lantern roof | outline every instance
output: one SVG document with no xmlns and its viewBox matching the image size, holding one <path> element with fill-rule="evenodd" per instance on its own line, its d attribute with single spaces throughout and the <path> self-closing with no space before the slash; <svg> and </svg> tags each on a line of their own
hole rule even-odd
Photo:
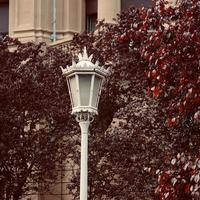
<svg viewBox="0 0 200 200">
<path fill-rule="evenodd" d="M 75 72 L 96 72 L 98 74 L 105 76 L 109 73 L 109 69 L 105 69 L 104 67 L 99 66 L 99 62 L 97 60 L 94 65 L 93 61 L 92 63 L 93 55 L 92 53 L 89 57 L 87 53 L 86 47 L 84 47 L 84 50 L 82 54 L 80 52 L 78 56 L 78 60 L 77 64 L 73 59 L 71 66 L 68 66 L 64 69 L 61 67 L 63 74 L 67 76 Z"/>
</svg>

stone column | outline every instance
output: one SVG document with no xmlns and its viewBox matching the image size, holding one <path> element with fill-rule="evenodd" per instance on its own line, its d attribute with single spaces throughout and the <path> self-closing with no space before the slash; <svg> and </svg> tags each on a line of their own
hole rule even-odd
<svg viewBox="0 0 200 200">
<path fill-rule="evenodd" d="M 71 39 L 72 38 L 74 33 L 79 33 L 84 31 L 85 29 L 85 0 L 64 0 L 64 8 L 65 12 L 64 13 L 63 30 L 64 38 L 69 39 Z"/>
<path fill-rule="evenodd" d="M 35 21 L 34 17 L 35 11 L 35 1 L 33 0 L 25 1 L 27 0 L 18 0 L 12 1 L 13 0 L 9 1 L 9 35 L 12 37 L 20 37 L 23 41 L 23 39 L 34 40 L 34 35 Z"/>
<path fill-rule="evenodd" d="M 120 12 L 121 8 L 121 0 L 98 0 L 98 20 L 106 19 L 104 20 L 109 23 L 113 23 L 113 18 L 116 18 L 116 14 Z"/>
</svg>

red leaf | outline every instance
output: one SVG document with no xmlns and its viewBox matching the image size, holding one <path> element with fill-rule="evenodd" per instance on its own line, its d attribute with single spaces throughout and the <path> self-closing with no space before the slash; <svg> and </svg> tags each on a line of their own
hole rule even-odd
<svg viewBox="0 0 200 200">
<path fill-rule="evenodd" d="M 174 116 L 173 118 L 168 118 L 167 120 L 167 124 L 171 126 L 176 124 L 177 120 Z"/>
<path fill-rule="evenodd" d="M 184 188 L 185 193 L 189 194 L 190 192 L 190 184 L 186 184 L 185 189 Z"/>
<path fill-rule="evenodd" d="M 151 74 L 152 78 L 156 78 L 157 74 L 157 72 L 154 68 L 154 70 L 152 70 Z"/>
<path fill-rule="evenodd" d="M 159 87 L 155 87 L 153 91 L 153 93 L 154 97 L 158 97 L 160 93 L 161 92 Z"/>
</svg>

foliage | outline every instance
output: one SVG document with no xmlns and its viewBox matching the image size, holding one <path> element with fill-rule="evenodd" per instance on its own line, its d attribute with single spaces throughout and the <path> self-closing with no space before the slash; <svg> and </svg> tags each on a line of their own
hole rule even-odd
<svg viewBox="0 0 200 200">
<path fill-rule="evenodd" d="M 102 134 L 96 139 L 96 135 L 91 134 L 91 159 L 90 164 L 91 168 L 90 175 L 90 180 L 92 183 L 91 193 L 92 199 L 153 199 L 153 188 L 155 185 L 154 179 L 146 172 L 146 168 L 158 166 L 162 165 L 159 158 L 163 156 L 168 149 L 170 148 L 165 136 L 161 134 L 168 130 L 161 129 L 163 128 L 163 121 L 158 119 L 163 117 L 160 112 L 157 111 L 158 103 L 150 98 L 132 96 L 130 101 L 127 106 L 122 106 L 115 114 L 110 126 L 104 134 Z M 163 142 L 160 141 L 159 137 L 163 137 Z"/>
<path fill-rule="evenodd" d="M 183 200 L 181 199 L 186 199 L 190 200 L 195 199 L 199 199 L 200 195 L 200 158 L 195 158 L 189 155 L 187 157 L 186 155 L 182 153 L 183 154 L 178 153 L 176 157 L 171 160 L 171 168 L 167 171 L 163 171 L 157 170 L 158 178 L 158 182 L 159 184 L 155 190 L 155 193 L 160 196 L 160 199 L 164 199 L 169 200 L 178 199 Z"/>
<path fill-rule="evenodd" d="M 0 88 L 0 145 L 0 181 L 1 199 L 11 200 L 9 199 L 17 200 L 27 193 L 33 192 L 38 189 L 38 185 L 42 186 L 41 190 L 48 189 L 48 185 L 56 180 L 57 172 L 57 165 L 62 165 L 62 160 L 66 159 L 70 151 L 70 147 L 65 141 L 66 134 L 70 137 L 70 130 L 72 129 L 73 119 L 71 122 L 69 113 L 70 105 L 66 83 L 63 78 L 59 67 L 60 63 L 65 63 L 69 57 L 60 51 L 47 48 L 43 43 L 37 45 L 30 43 L 22 44 L 15 40 L 5 38 L 0 41 Z M 10 50 L 11 44 L 14 49 Z"/>
<path fill-rule="evenodd" d="M 148 90 L 152 92 L 154 96 L 162 98 L 168 105 L 169 116 L 168 123 L 172 125 L 185 121 L 185 120 L 198 122 L 200 119 L 200 113 L 199 109 L 200 103 L 200 76 L 199 78 L 200 70 L 199 62 L 200 56 L 200 38 L 199 34 L 200 14 L 199 16 L 200 5 L 198 0 L 191 0 L 187 1 L 183 0 L 176 6 L 170 6 L 166 5 L 165 1 L 156 1 L 155 5 L 152 9 L 142 10 L 141 15 L 143 22 L 142 24 L 136 24 L 138 27 L 136 33 L 140 32 L 146 36 L 140 36 L 144 41 L 140 51 L 143 58 L 148 61 L 148 69 L 146 72 L 151 83 Z M 148 32 L 150 33 L 148 38 L 147 36 Z"/>
</svg>

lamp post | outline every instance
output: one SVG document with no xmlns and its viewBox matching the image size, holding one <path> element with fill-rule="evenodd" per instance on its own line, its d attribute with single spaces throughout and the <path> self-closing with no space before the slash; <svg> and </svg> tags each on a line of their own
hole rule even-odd
<svg viewBox="0 0 200 200">
<path fill-rule="evenodd" d="M 102 86 L 103 78 L 108 74 L 108 70 L 104 69 L 105 68 L 99 66 L 97 61 L 94 65 L 92 62 L 93 55 L 88 56 L 86 48 L 84 48 L 83 54 L 79 54 L 78 57 L 79 61 L 77 63 L 73 61 L 71 66 L 66 68 L 65 69 L 61 68 L 64 76 L 66 76 L 67 80 L 68 86 L 72 107 L 72 114 L 76 115 L 76 119 L 80 126 L 81 130 L 81 162 L 80 183 L 80 200 L 88 200 L 88 132 L 90 123 L 94 120 L 94 116 L 98 114 L 98 104 Z"/>
</svg>

